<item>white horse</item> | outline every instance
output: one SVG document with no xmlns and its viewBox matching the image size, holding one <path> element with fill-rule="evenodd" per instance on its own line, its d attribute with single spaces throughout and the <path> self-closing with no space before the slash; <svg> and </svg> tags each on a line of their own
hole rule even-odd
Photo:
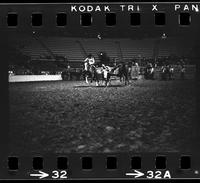
<svg viewBox="0 0 200 183">
<path fill-rule="evenodd" d="M 88 78 L 91 78 L 91 84 L 93 80 L 96 82 L 96 86 L 99 86 L 99 79 L 97 69 L 94 65 L 91 65 L 87 62 L 85 62 L 84 65 L 84 69 L 83 74 L 85 78 L 85 82 L 88 84 L 89 83 Z"/>
</svg>

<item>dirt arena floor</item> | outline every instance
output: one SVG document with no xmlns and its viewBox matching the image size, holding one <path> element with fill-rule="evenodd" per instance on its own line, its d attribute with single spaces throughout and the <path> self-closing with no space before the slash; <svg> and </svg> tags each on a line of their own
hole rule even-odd
<svg viewBox="0 0 200 183">
<path fill-rule="evenodd" d="M 101 152 L 107 153 L 112 152 L 170 152 L 190 151 L 190 141 L 195 119 L 195 85 L 193 80 L 176 80 L 172 81 L 142 80 L 132 81 L 129 86 L 122 86 L 119 81 L 112 81 L 112 86 L 108 87 L 97 87 L 93 84 L 88 85 L 81 81 L 65 81 L 43 82 L 21 83 L 10 83 L 9 89 L 10 93 L 10 150 L 15 154 L 22 153 L 51 153 L 88 152 L 98 153 Z"/>
</svg>

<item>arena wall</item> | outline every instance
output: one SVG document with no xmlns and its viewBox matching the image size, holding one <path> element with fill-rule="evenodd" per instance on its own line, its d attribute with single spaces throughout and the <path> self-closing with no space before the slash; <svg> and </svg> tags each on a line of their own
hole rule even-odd
<svg viewBox="0 0 200 183">
<path fill-rule="evenodd" d="M 62 80 L 61 75 L 10 75 L 9 78 L 9 82 L 24 82 L 39 81 L 53 81 Z"/>
<path fill-rule="evenodd" d="M 52 75 L 14 75 L 10 74 L 9 77 L 9 82 L 26 82 L 43 81 L 57 81 L 62 80 L 61 75 L 62 74 Z M 186 67 L 186 71 L 185 75 L 187 79 L 194 79 L 195 77 L 195 75 L 196 69 L 194 65 L 187 65 Z M 174 78 L 180 78 L 180 72 L 177 66 L 174 66 Z M 160 79 L 160 76 L 161 72 L 160 68 L 156 68 L 154 78 L 156 79 Z M 136 78 L 141 79 L 144 77 L 141 75 L 137 75 L 137 78 L 133 73 L 132 78 Z"/>
</svg>

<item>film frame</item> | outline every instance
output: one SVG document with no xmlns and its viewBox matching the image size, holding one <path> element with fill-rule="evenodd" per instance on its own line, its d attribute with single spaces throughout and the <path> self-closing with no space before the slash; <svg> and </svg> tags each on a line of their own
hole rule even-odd
<svg viewBox="0 0 200 183">
<path fill-rule="evenodd" d="M 153 152 L 126 152 L 128 153 L 114 151 L 97 153 L 83 152 L 78 152 L 56 154 L 39 152 L 27 154 L 24 157 L 9 151 L 7 146 L 10 144 L 5 143 L 5 137 L 9 138 L 7 133 L 10 129 L 5 125 L 3 125 L 2 142 L 3 150 L 1 171 L 3 179 L 91 179 L 101 179 L 105 178 L 126 179 L 137 179 L 138 177 L 148 179 L 152 179 L 168 178 L 172 179 L 179 178 L 199 178 L 199 159 L 198 155 L 199 151 L 198 144 L 199 135 L 198 112 L 195 117 L 192 134 L 193 133 L 190 150 L 176 153 L 163 151 Z M 155 34 L 160 36 L 165 39 L 165 37 L 171 36 L 171 32 L 165 28 L 170 25 L 168 11 L 174 14 L 170 16 L 175 16 L 174 21 L 178 22 L 179 29 L 181 26 L 180 34 L 191 36 L 192 41 L 196 41 L 195 59 L 199 58 L 198 50 L 199 46 L 198 42 L 199 38 L 198 33 L 199 27 L 197 23 L 199 19 L 199 13 L 196 6 L 200 3 L 147 3 L 130 3 L 126 2 L 122 3 L 96 3 L 67 3 L 61 4 L 57 3 L 49 4 L 35 4 L 25 13 L 24 9 L 19 7 L 24 7 L 28 9 L 31 5 L 26 4 L 22 5 L 14 4 L 10 5 L 0 5 L 5 8 L 1 12 L 1 38 L 2 42 L 1 47 L 3 51 L 1 54 L 6 61 L 7 55 L 6 56 L 7 47 L 5 47 L 7 40 L 6 36 L 12 35 L 14 37 L 22 31 L 26 25 L 25 32 L 31 32 L 39 37 L 35 38 L 40 42 L 40 36 L 44 35 L 47 27 L 51 30 L 53 35 L 61 34 L 63 36 L 72 15 L 76 17 L 75 28 L 78 22 L 81 29 L 92 29 L 95 20 L 96 12 L 82 12 L 79 10 L 73 14 L 69 11 L 69 7 L 73 5 L 85 8 L 88 4 L 94 7 L 100 5 L 110 6 L 114 10 L 109 13 L 110 18 L 106 18 L 105 12 L 100 11 L 99 16 L 104 16 L 104 20 L 112 31 L 119 24 L 118 20 L 119 16 L 125 12 L 126 15 L 131 13 L 125 10 L 121 13 L 122 6 L 119 9 L 119 5 L 124 5 L 124 9 L 129 4 L 136 6 L 132 13 L 136 16 L 146 14 L 151 15 L 151 24 L 144 17 L 136 21 L 136 25 L 128 19 L 125 26 L 120 30 L 126 29 L 127 24 L 131 24 L 136 29 L 140 29 L 145 22 L 147 26 L 154 26 Z M 6 62 L 2 66 L 2 70 L 4 82 L 3 97 L 2 109 L 4 115 L 9 116 L 8 111 L 9 106 L 5 96 L 9 98 L 7 89 L 9 88 L 8 77 L 8 66 Z M 196 111 L 198 111 L 198 102 L 199 63 L 195 61 L 196 71 L 195 80 L 196 94 Z M 97 40 L 105 39 L 109 39 L 110 33 L 108 33 L 108 37 L 104 35 L 104 30 L 99 31 L 96 27 L 95 34 Z M 42 18 L 46 15 L 53 15 L 54 19 L 48 21 Z M 152 8 L 156 8 L 155 5 L 160 6 L 158 14 L 155 14 Z M 63 20 L 59 26 L 57 25 L 59 16 Z M 141 9 L 137 12 L 137 5 L 140 5 Z M 85 16 L 85 23 L 80 17 Z M 174 11 L 175 5 L 177 5 L 178 10 Z M 26 14 L 29 14 L 28 19 L 24 18 Z M 136 169 L 133 162 L 137 162 Z M 94 34 L 93 36 L 87 39 L 94 39 Z M 196 34 L 196 38 L 190 34 Z M 163 17 L 157 19 L 156 16 Z M 55 30 L 60 28 L 64 30 Z M 107 128 L 108 131 L 113 128 Z M 34 17 L 36 20 L 34 25 Z M 61 162 L 65 162 L 63 166 Z M 33 24 L 31 25 L 31 18 Z M 80 22 L 77 21 L 79 18 Z"/>
</svg>

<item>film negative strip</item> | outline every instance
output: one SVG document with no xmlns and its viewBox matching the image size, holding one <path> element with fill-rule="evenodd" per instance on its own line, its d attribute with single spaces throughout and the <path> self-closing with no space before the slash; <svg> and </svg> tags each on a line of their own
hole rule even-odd
<svg viewBox="0 0 200 183">
<path fill-rule="evenodd" d="M 157 179 L 200 178 L 200 158 L 199 154 L 200 126 L 198 122 L 199 116 L 199 91 L 200 31 L 200 3 L 196 2 L 185 3 L 115 2 L 104 2 L 80 3 L 64 3 L 0 4 L 0 52 L 2 81 L 1 96 L 1 133 L 0 144 L 1 150 L 0 179 L 110 179 Z"/>
</svg>

